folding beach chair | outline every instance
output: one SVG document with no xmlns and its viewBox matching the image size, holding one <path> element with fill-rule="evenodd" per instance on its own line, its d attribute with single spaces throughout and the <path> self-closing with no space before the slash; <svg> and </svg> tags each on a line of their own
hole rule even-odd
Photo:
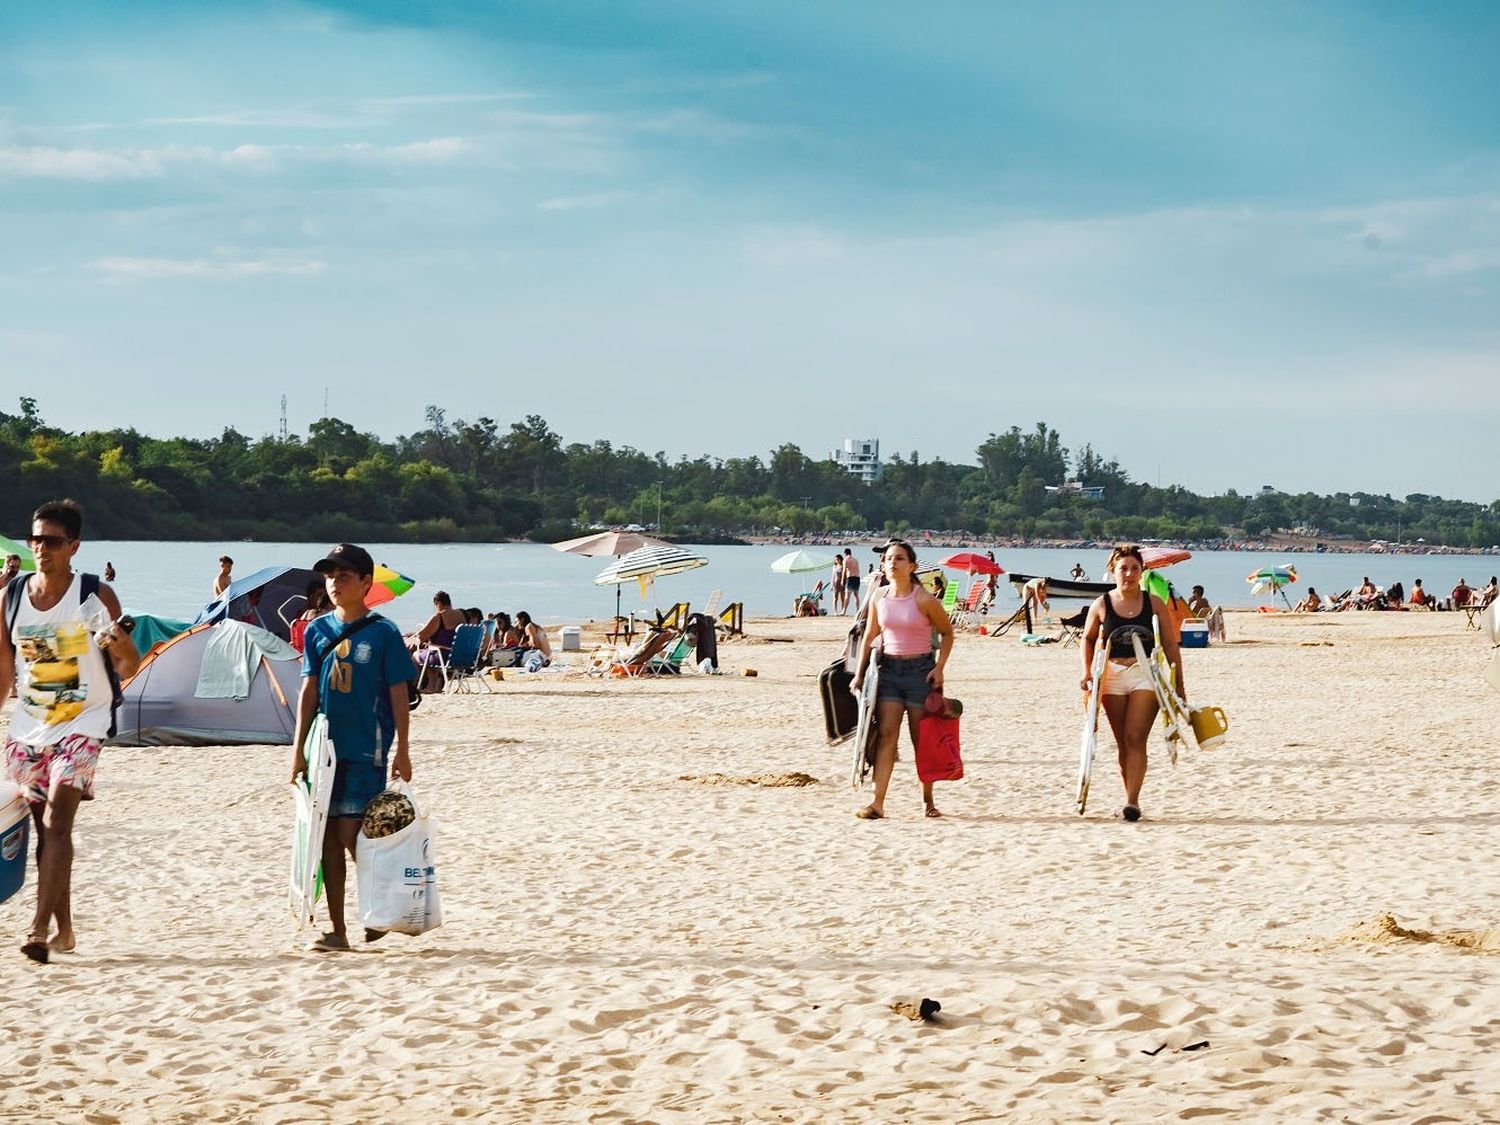
<svg viewBox="0 0 1500 1125">
<path fill-rule="evenodd" d="M 648 665 L 664 651 L 680 635 L 667 631 L 653 630 L 637 644 L 627 649 L 607 648 L 596 651 L 586 672 L 591 675 L 633 677 L 645 674 Z"/>
<path fill-rule="evenodd" d="M 688 602 L 678 602 L 665 612 L 657 611 L 655 617 L 654 628 L 658 630 L 678 631 L 684 628 L 690 611 L 690 606 Z"/>
<path fill-rule="evenodd" d="M 458 626 L 454 633 L 453 644 L 447 658 L 445 673 L 445 690 L 451 689 L 458 693 L 474 692 L 476 683 L 486 693 L 493 691 L 484 677 L 479 674 L 480 655 L 485 637 L 484 625 L 470 623 Z"/>
<path fill-rule="evenodd" d="M 988 578 L 978 576 L 972 583 L 966 595 L 949 616 L 955 628 L 965 630 L 977 624 L 981 606 L 988 590 Z"/>
<path fill-rule="evenodd" d="M 1087 619 L 1089 607 L 1087 607 L 1068 617 L 1058 619 L 1062 630 L 1059 639 L 1064 647 L 1078 645 L 1081 641 L 1082 631 Z"/>
<path fill-rule="evenodd" d="M 743 619 L 744 609 L 744 602 L 733 602 L 718 613 L 716 620 L 716 627 L 725 637 L 738 636 L 744 635 Z"/>
<path fill-rule="evenodd" d="M 678 635 L 676 644 L 663 651 L 646 663 L 643 669 L 644 674 L 656 676 L 680 674 L 683 662 L 694 649 L 693 642 L 685 631 Z"/>
</svg>

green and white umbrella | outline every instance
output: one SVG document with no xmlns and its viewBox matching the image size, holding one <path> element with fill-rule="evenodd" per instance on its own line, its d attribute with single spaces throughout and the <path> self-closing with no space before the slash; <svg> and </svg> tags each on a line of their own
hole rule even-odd
<svg viewBox="0 0 1500 1125">
<path fill-rule="evenodd" d="M 18 555 L 21 561 L 21 568 L 23 572 L 35 570 L 35 560 L 28 546 L 0 534 L 0 565 L 3 565 L 4 557 L 13 554 Z"/>
<path fill-rule="evenodd" d="M 595 577 L 594 584 L 603 586 L 612 585 L 620 586 L 631 581 L 638 581 L 644 602 L 646 595 L 647 587 L 657 579 L 685 572 L 708 565 L 709 560 L 674 544 L 643 547 L 624 555 Z"/>
<path fill-rule="evenodd" d="M 831 569 L 836 557 L 816 554 L 799 549 L 779 557 L 769 565 L 774 573 L 791 574 Z"/>
</svg>

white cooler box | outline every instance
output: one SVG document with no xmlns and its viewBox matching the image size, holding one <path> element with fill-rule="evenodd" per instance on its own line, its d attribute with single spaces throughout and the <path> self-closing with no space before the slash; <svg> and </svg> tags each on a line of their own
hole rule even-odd
<svg viewBox="0 0 1500 1125">
<path fill-rule="evenodd" d="M 582 647 L 581 632 L 581 626 L 565 626 L 560 629 L 560 650 L 566 652 L 580 652 Z"/>
</svg>

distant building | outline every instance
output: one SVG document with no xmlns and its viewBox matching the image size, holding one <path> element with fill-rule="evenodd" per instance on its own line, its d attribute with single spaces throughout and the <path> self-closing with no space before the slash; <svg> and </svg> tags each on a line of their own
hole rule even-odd
<svg viewBox="0 0 1500 1125">
<path fill-rule="evenodd" d="M 846 438 L 841 449 L 833 451 L 829 458 L 839 464 L 848 473 L 869 484 L 879 479 L 883 468 L 879 452 L 879 439 L 864 438 L 860 439 Z"/>
<path fill-rule="evenodd" d="M 1080 481 L 1069 481 L 1061 485 L 1053 485 L 1045 486 L 1045 491 L 1054 494 L 1077 494 L 1087 499 L 1095 501 L 1102 501 L 1106 490 L 1101 486 L 1086 486 Z"/>
</svg>

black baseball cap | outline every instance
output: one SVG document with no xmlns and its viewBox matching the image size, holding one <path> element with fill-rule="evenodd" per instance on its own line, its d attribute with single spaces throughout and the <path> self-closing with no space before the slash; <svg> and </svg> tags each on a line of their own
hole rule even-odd
<svg viewBox="0 0 1500 1125">
<path fill-rule="evenodd" d="M 361 547 L 346 543 L 332 547 L 325 558 L 315 563 L 313 569 L 318 572 L 325 574 L 336 568 L 346 568 L 354 571 L 363 576 L 373 576 L 374 563 L 370 554 Z"/>
</svg>

